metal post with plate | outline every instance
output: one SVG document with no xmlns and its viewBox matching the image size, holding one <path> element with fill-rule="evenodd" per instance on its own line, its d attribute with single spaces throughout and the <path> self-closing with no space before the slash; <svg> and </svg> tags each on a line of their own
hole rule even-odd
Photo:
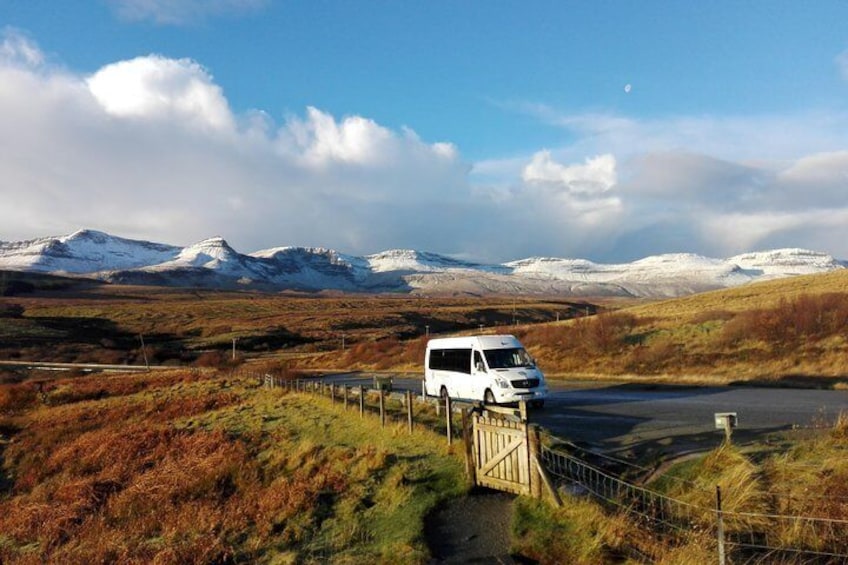
<svg viewBox="0 0 848 565">
<path fill-rule="evenodd" d="M 724 413 L 715 413 L 714 415 L 715 425 L 716 429 L 723 429 L 725 433 L 725 439 L 728 444 L 731 443 L 732 430 L 737 427 L 738 423 L 737 413 L 733 412 L 726 412 Z"/>
</svg>

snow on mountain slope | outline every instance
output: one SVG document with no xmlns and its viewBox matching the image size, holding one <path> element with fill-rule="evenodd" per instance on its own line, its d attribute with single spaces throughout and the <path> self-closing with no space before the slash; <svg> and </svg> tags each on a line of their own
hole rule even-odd
<svg viewBox="0 0 848 565">
<path fill-rule="evenodd" d="M 748 272 L 753 276 L 770 278 L 809 274 L 844 268 L 845 264 L 826 254 L 809 250 L 788 248 L 769 251 L 748 253 L 729 258 L 726 261 L 737 265 Z"/>
<path fill-rule="evenodd" d="M 159 270 L 177 269 L 188 267 L 202 267 L 222 274 L 239 277 L 254 274 L 245 257 L 237 252 L 221 237 L 213 237 L 183 248 L 173 260 L 147 266 Z"/>
<path fill-rule="evenodd" d="M 581 259 L 529 258 L 498 265 L 479 264 L 414 250 L 390 250 L 360 258 L 322 248 L 278 247 L 241 255 L 218 236 L 183 248 L 116 237 L 88 229 L 70 235 L 18 242 L 0 242 L 0 269 L 83 274 L 117 282 L 237 288 L 408 292 L 431 293 L 519 293 L 660 297 L 668 297 L 745 284 L 756 280 L 822 272 L 845 268 L 845 264 L 826 254 L 800 249 L 785 249 L 743 254 L 727 259 L 715 259 L 687 253 L 660 255 L 622 264 L 601 264 Z"/>
<path fill-rule="evenodd" d="M 396 271 L 421 272 L 437 272 L 454 269 L 471 270 L 492 270 L 495 266 L 487 266 L 458 260 L 445 256 L 431 253 L 412 250 L 394 249 L 367 256 L 366 259 L 372 272 L 392 272 Z"/>
<path fill-rule="evenodd" d="M 29 271 L 84 274 L 101 271 L 139 268 L 173 259 L 180 251 L 179 247 L 121 238 L 93 230 L 80 230 L 67 236 L 49 237 L 26 241 L 14 242 L 0 242 L 0 268 Z"/>
<path fill-rule="evenodd" d="M 342 254 L 326 248 L 280 247 L 251 253 L 250 256 L 264 263 L 268 280 L 293 288 L 322 289 L 355 290 L 357 285 L 367 279 L 370 274 L 367 261 L 362 258 Z"/>
</svg>

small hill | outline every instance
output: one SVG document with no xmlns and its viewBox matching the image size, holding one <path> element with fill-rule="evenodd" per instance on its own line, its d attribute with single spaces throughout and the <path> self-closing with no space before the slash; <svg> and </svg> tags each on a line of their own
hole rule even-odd
<svg viewBox="0 0 848 565">
<path fill-rule="evenodd" d="M 626 311 L 638 316 L 648 316 L 656 318 L 666 318 L 672 321 L 717 310 L 726 310 L 732 312 L 742 312 L 748 310 L 775 306 L 782 300 L 794 299 L 802 295 L 816 295 L 828 293 L 848 293 L 848 270 L 838 270 L 829 273 L 806 275 L 754 283 L 741 287 L 714 291 L 632 307 Z"/>
<path fill-rule="evenodd" d="M 757 283 L 736 288 L 635 306 L 563 323 L 522 328 L 518 333 L 549 372 L 615 375 L 670 375 L 672 379 L 711 383 L 754 381 L 810 386 L 845 387 L 848 379 L 848 272 L 838 271 Z"/>
</svg>

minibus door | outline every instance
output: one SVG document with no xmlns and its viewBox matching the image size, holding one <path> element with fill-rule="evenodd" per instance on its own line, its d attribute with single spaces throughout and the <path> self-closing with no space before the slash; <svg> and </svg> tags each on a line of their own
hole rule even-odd
<svg viewBox="0 0 848 565">
<path fill-rule="evenodd" d="M 472 365 L 470 398 L 478 400 L 483 400 L 485 391 L 488 385 L 490 379 L 485 366 L 482 355 L 480 351 L 475 350 L 473 353 L 473 361 Z"/>
</svg>

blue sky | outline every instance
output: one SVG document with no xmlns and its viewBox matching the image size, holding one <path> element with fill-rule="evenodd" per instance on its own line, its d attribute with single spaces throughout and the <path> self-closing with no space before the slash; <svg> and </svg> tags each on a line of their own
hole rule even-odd
<svg viewBox="0 0 848 565">
<path fill-rule="evenodd" d="M 670 251 L 722 256 L 774 247 L 808 247 L 848 259 L 848 25 L 846 2 L 396 2 L 240 0 L 112 0 L 68 2 L 5 0 L 0 5 L 0 144 L 8 149 L 0 158 L 0 239 L 22 239 L 92 227 L 121 235 L 183 244 L 220 234 L 242 252 L 280 245 L 324 246 L 363 255 L 392 247 L 411 247 L 494 262 L 541 254 L 617 262 Z"/>
</svg>

